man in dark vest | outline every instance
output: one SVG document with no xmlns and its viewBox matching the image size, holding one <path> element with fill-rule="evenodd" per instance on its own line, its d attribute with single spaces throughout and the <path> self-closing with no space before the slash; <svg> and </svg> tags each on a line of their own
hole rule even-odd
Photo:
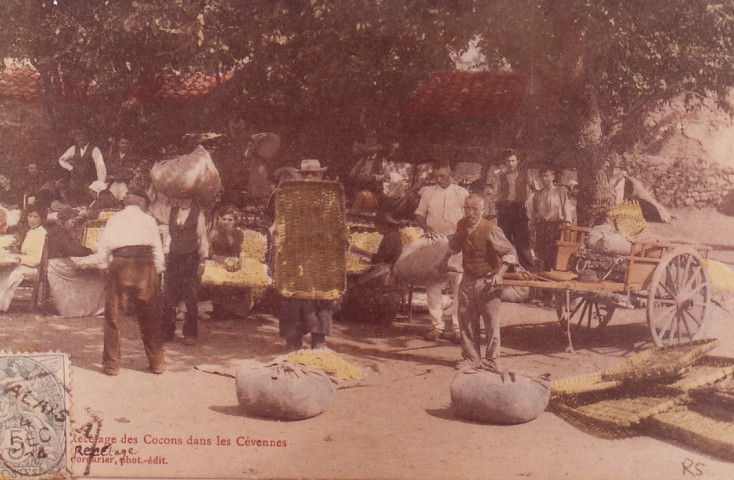
<svg viewBox="0 0 734 480">
<path fill-rule="evenodd" d="M 507 149 L 504 154 L 507 169 L 499 175 L 499 198 L 497 204 L 497 220 L 499 226 L 516 249 L 519 255 L 518 260 L 523 267 L 529 270 L 534 268 L 531 252 L 529 226 L 529 222 L 526 209 L 526 204 L 529 194 L 532 190 L 526 170 L 520 167 L 517 152 L 512 149 Z"/>
<path fill-rule="evenodd" d="M 464 217 L 458 222 L 456 234 L 449 242 L 449 251 L 443 260 L 442 266 L 446 269 L 451 255 L 461 252 L 464 274 L 459 289 L 458 317 L 461 335 L 462 361 L 457 364 L 457 368 L 485 368 L 499 372 L 501 284 L 504 275 L 510 267 L 517 264 L 516 251 L 499 227 L 492 222 L 482 217 L 484 209 L 484 199 L 480 194 L 470 194 L 464 204 Z M 483 361 L 480 351 L 481 333 L 480 328 L 480 314 L 484 319 L 488 343 Z"/>
<path fill-rule="evenodd" d="M 163 334 L 166 341 L 172 340 L 175 335 L 175 310 L 179 302 L 183 300 L 186 306 L 186 315 L 182 331 L 185 345 L 195 345 L 198 337 L 198 319 L 197 296 L 200 279 L 198 272 L 199 266 L 209 255 L 209 246 L 206 231 L 206 224 L 204 214 L 197 206 L 192 206 L 192 198 L 174 199 L 169 218 L 169 231 L 171 239 L 169 251 L 166 263 L 164 293 L 163 320 Z"/>
<path fill-rule="evenodd" d="M 74 143 L 59 159 L 58 163 L 65 169 L 71 172 L 71 177 L 69 183 L 69 192 L 71 196 L 71 201 L 77 205 L 89 204 L 89 185 L 96 181 L 106 184 L 106 168 L 102 154 L 99 148 L 91 145 L 85 132 L 81 129 L 76 129 L 72 132 Z"/>
</svg>

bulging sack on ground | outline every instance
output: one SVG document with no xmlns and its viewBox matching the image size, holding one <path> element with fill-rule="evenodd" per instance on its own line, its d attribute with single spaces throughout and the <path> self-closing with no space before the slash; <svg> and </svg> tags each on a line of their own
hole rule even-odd
<svg viewBox="0 0 734 480">
<path fill-rule="evenodd" d="M 550 397 L 550 386 L 523 376 L 510 373 L 504 375 L 482 370 L 469 370 L 458 373 L 455 377 L 450 388 L 452 408 L 458 416 L 481 423 L 502 424 L 517 424 L 526 422 L 534 419 L 547 407 Z"/>
<path fill-rule="evenodd" d="M 157 191 L 169 197 L 177 198 L 186 197 L 213 197 L 221 189 L 221 181 L 220 176 L 209 154 L 200 144 L 194 151 L 188 154 L 156 163 L 151 169 L 151 180 Z"/>
<path fill-rule="evenodd" d="M 437 268 L 441 263 L 445 255 L 449 250 L 448 239 L 442 235 L 432 238 L 424 236 L 404 247 L 401 254 L 393 266 L 393 273 L 398 281 L 414 285 L 422 286 L 429 285 L 446 278 L 446 273 L 441 271 Z"/>
<path fill-rule="evenodd" d="M 238 369 L 236 377 L 236 390 L 239 403 L 247 415 L 282 420 L 300 420 L 313 417 L 324 412 L 332 400 L 336 387 L 327 375 L 297 364 L 275 363 L 264 365 L 254 365 L 245 362 Z"/>
</svg>

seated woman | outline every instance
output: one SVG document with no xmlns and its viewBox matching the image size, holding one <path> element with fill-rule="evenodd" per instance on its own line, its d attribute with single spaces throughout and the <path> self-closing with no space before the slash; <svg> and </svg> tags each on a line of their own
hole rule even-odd
<svg viewBox="0 0 734 480">
<path fill-rule="evenodd" d="M 226 269 L 235 269 L 239 267 L 239 259 L 245 234 L 235 226 L 236 214 L 235 208 L 229 204 L 218 209 L 214 227 L 209 234 L 210 256 L 215 262 L 224 264 Z M 249 311 L 250 295 L 249 289 L 225 286 L 211 287 L 212 308 L 212 318 L 220 318 L 225 317 L 228 311 L 236 314 Z"/>
<path fill-rule="evenodd" d="M 5 261 L 15 261 L 19 264 L 8 272 L 2 272 L 2 280 L 0 280 L 0 310 L 5 313 L 8 309 L 16 290 L 24 278 L 37 273 L 41 260 L 47 232 L 41 224 L 46 218 L 46 209 L 38 204 L 32 204 L 26 209 L 25 218 L 27 219 L 28 229 L 24 235 L 19 254 L 6 255 Z"/>
</svg>

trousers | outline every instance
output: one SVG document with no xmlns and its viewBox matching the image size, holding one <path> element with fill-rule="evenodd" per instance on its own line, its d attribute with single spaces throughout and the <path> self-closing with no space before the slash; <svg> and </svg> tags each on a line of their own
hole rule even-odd
<svg viewBox="0 0 734 480">
<path fill-rule="evenodd" d="M 556 241 L 557 229 L 563 223 L 560 221 L 551 221 L 541 220 L 537 222 L 536 231 L 536 243 L 535 248 L 540 264 L 540 271 L 550 271 L 555 268 L 556 254 L 557 250 Z"/>
<path fill-rule="evenodd" d="M 166 264 L 163 313 L 163 333 L 166 338 L 173 338 L 176 328 L 175 323 L 176 307 L 180 301 L 184 301 L 186 308 L 185 320 L 182 332 L 185 338 L 198 338 L 198 309 L 197 300 L 199 284 L 198 268 L 199 264 L 199 254 L 196 250 L 186 254 L 179 254 L 169 253 Z"/>
<path fill-rule="evenodd" d="M 486 359 L 496 362 L 500 354 L 500 330 L 501 288 L 497 287 L 491 287 L 485 284 L 484 277 L 471 276 L 465 273 L 459 288 L 460 295 L 458 316 L 461 334 L 461 340 L 462 358 L 477 363 L 481 361 L 481 340 L 480 315 L 484 320 L 488 343 L 485 355 Z"/>
<path fill-rule="evenodd" d="M 122 314 L 129 301 L 134 301 L 134 309 L 140 328 L 145 352 L 151 369 L 156 370 L 164 366 L 164 353 L 161 335 L 161 324 L 159 298 L 159 282 L 153 260 L 136 258 L 113 258 L 108 269 L 106 292 L 104 334 L 103 367 L 106 371 L 118 372 L 120 366 Z"/>
<path fill-rule="evenodd" d="M 279 336 L 286 338 L 299 338 L 308 333 L 315 333 L 325 335 L 330 335 L 332 323 L 332 316 L 334 305 L 334 301 L 328 300 L 310 300 L 281 297 L 279 308 Z"/>
<path fill-rule="evenodd" d="M 442 281 L 426 286 L 426 300 L 430 318 L 433 328 L 439 330 L 449 332 L 458 332 L 459 330 L 457 317 L 459 293 L 459 286 L 462 279 L 462 273 L 450 272 L 446 274 L 452 288 L 452 303 L 447 313 L 451 316 L 452 325 L 448 325 L 443 318 L 444 309 L 443 302 L 443 294 L 442 292 L 446 282 Z"/>
<path fill-rule="evenodd" d="M 502 201 L 497 203 L 497 217 L 498 225 L 506 236 L 516 249 L 520 264 L 527 270 L 534 270 L 534 265 L 530 253 L 531 246 L 529 228 L 529 221 L 526 212 L 525 204 L 521 202 L 509 201 Z"/>
</svg>

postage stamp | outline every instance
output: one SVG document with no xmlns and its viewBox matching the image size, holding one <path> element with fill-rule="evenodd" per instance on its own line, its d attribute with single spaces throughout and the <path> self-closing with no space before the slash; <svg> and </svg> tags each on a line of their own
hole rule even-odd
<svg viewBox="0 0 734 480">
<path fill-rule="evenodd" d="M 64 478 L 68 473 L 66 441 L 69 423 L 70 400 L 69 391 L 69 357 L 62 353 L 11 353 L 3 351 L 0 355 L 0 478 Z"/>
</svg>

